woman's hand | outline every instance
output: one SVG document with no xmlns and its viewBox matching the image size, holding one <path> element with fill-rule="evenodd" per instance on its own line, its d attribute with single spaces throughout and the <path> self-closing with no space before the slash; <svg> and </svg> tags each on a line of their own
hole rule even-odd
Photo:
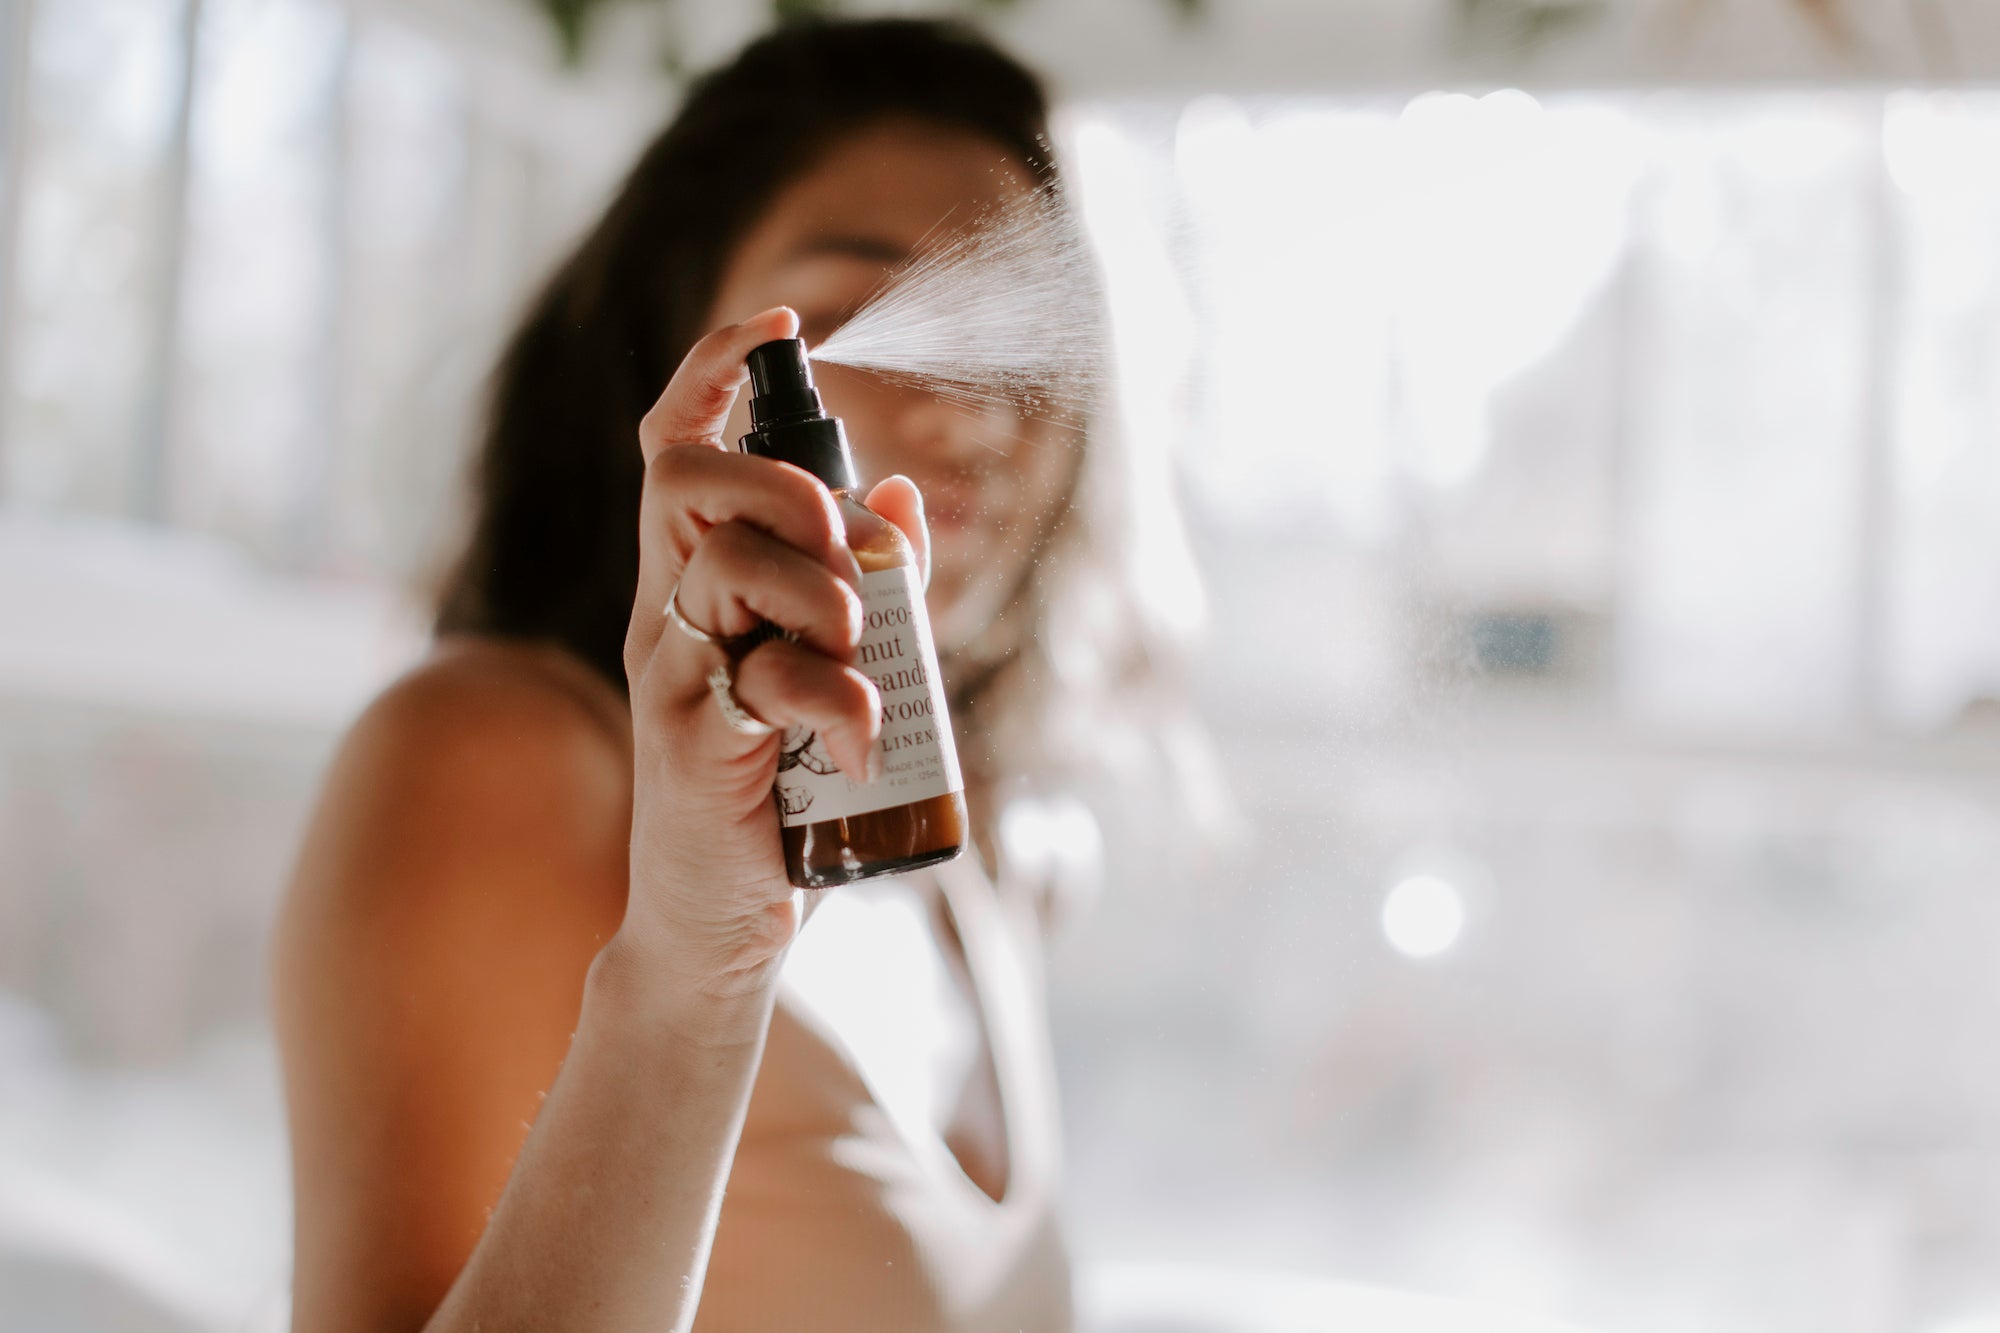
<svg viewBox="0 0 2000 1333">
<path fill-rule="evenodd" d="M 706 997 L 744 996 L 766 989 L 802 917 L 802 895 L 787 882 L 772 791 L 779 737 L 745 735 L 727 725 L 706 677 L 731 655 L 672 626 L 665 612 L 671 598 L 689 624 L 725 642 L 771 621 L 794 635 L 764 641 L 734 663 L 735 695 L 745 710 L 776 728 L 802 724 L 817 730 L 845 772 L 866 773 L 879 738 L 879 694 L 852 664 L 861 627 L 860 575 L 830 491 L 800 468 L 735 452 L 720 436 L 746 375 L 745 356 L 760 343 L 796 335 L 797 316 L 779 307 L 697 342 L 639 427 L 646 468 L 640 518 L 641 571 L 625 649 L 634 733 L 635 778 L 628 903 L 619 953 L 659 968 L 678 992 Z M 921 504 L 912 485 L 897 477 L 876 488 L 882 505 L 925 551 Z"/>
</svg>

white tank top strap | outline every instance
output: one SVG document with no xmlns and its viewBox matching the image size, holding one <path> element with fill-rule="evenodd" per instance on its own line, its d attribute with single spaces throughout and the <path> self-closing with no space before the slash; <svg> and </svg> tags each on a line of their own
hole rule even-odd
<svg viewBox="0 0 2000 1333">
<path fill-rule="evenodd" d="M 1039 934 L 1032 912 L 1008 902 L 972 856 L 936 868 L 935 877 L 958 934 L 985 1020 L 1000 1087 L 1009 1153 L 1009 1198 L 1052 1191 L 1060 1168 L 1058 1106 L 1048 1028 Z"/>
<path fill-rule="evenodd" d="M 1039 947 L 1031 913 L 996 891 L 976 864 L 959 863 L 917 880 L 831 890 L 792 948 L 767 1051 L 724 1203 L 697 1325 L 701 1333 L 758 1333 L 771 1328 L 811 1328 L 840 1333 L 922 1328 L 944 1333 L 1066 1333 L 1072 1324 L 1069 1278 L 1059 1214 L 1057 1113 L 1039 982 Z M 1008 1160 L 1004 1190 L 997 1202 L 966 1173 L 935 1121 L 907 1127 L 889 1108 L 882 1069 L 895 1069 L 897 1033 L 921 1042 L 936 1020 L 922 1013 L 944 967 L 934 920 L 940 904 L 962 944 L 967 978 L 945 977 L 974 1023 L 985 1022 Z M 886 1013 L 887 1039 L 869 1036 L 870 1017 Z"/>
<path fill-rule="evenodd" d="M 1011 1209 L 1026 1199 L 1050 1201 L 1059 1164 L 1057 1111 L 1039 958 L 1030 917 L 1010 910 L 975 860 L 970 857 L 908 877 L 935 885 L 964 953 L 975 1005 L 948 973 L 929 930 L 927 897 L 915 883 L 882 880 L 828 890 L 793 945 L 785 965 L 784 1000 L 848 1065 L 926 1167 L 994 1203 L 968 1176 L 941 1136 L 940 1099 L 963 1085 L 969 1061 L 977 1058 L 980 1025 L 991 1053 L 1007 1156 L 1006 1185 L 999 1203 Z"/>
</svg>

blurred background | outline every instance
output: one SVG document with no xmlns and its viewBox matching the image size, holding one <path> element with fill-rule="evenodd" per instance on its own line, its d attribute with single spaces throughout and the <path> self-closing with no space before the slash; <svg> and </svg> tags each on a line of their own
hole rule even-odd
<svg viewBox="0 0 2000 1333">
<path fill-rule="evenodd" d="M 1091 791 L 1013 819 L 1008 843 L 1098 885 L 1097 905 L 1056 958 L 1055 1013 L 1069 1138 L 1070 1214 L 1088 1311 L 1105 1322 L 1221 1310 L 1227 1328 L 1500 1329 L 1548 1319 L 1606 1333 L 1990 1333 L 2000 1325 L 2000 6 L 1955 0 L 988 0 L 964 8 L 1051 76 L 1077 195 L 1108 275 L 1126 419 L 1168 599 L 1195 638 L 1208 747 L 1197 841 Z M 769 5 L 711 0 L 0 0 L 0 1329 L 268 1330 L 284 1320 L 289 1214 L 282 1122 L 264 993 L 264 938 L 319 771 L 346 719 L 423 648 L 423 592 L 459 530 L 461 465 L 483 375 L 524 293 L 589 218 L 685 79 L 773 20 Z M 1273 328 L 1289 365 L 1321 365 L 1313 397 L 1274 390 Z"/>
</svg>

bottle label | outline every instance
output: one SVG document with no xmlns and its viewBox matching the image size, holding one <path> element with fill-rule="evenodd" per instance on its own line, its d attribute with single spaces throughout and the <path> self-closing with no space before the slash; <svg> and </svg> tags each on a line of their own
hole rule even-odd
<svg viewBox="0 0 2000 1333">
<path fill-rule="evenodd" d="M 783 738 L 775 789 L 784 826 L 793 827 L 875 812 L 962 790 L 963 783 L 947 715 L 936 655 L 916 569 L 908 565 L 864 574 L 860 586 L 864 623 L 855 666 L 875 683 L 880 696 L 883 776 L 872 784 L 852 781 L 835 766 L 815 732 L 801 727 L 788 728 Z"/>
</svg>

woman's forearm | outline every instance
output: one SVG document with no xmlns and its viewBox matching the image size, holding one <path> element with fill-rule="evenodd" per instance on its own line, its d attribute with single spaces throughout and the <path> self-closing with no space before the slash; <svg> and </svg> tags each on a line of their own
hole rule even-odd
<svg viewBox="0 0 2000 1333">
<path fill-rule="evenodd" d="M 427 1329 L 439 1333 L 461 1330 L 686 1330 L 693 1322 L 720 1204 L 763 1048 L 774 995 L 767 984 L 724 998 L 678 993 L 640 945 L 614 938 L 592 968 L 572 1045 L 478 1244 Z"/>
</svg>

